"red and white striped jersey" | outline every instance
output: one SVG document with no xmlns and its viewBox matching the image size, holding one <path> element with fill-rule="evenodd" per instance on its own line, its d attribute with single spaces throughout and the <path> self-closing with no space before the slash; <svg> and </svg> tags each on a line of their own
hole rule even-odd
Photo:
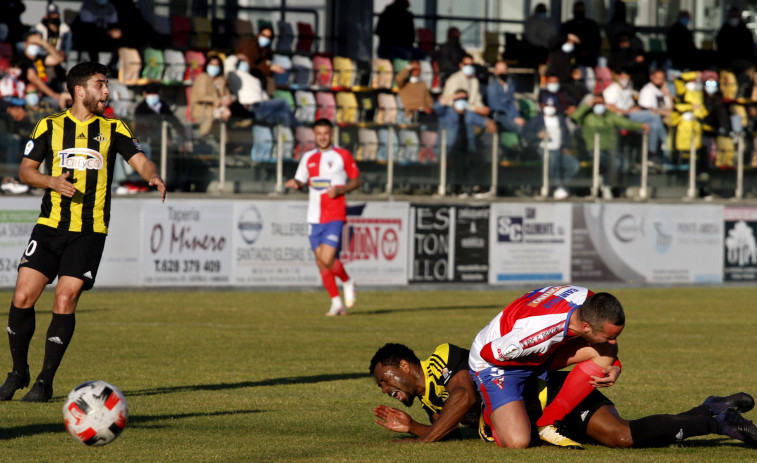
<svg viewBox="0 0 757 463">
<path fill-rule="evenodd" d="M 340 147 L 332 146 L 330 150 L 322 151 L 317 149 L 306 152 L 300 162 L 294 178 L 298 181 L 309 185 L 309 203 L 307 217 L 307 223 L 325 223 L 338 220 L 346 221 L 346 203 L 344 194 L 334 199 L 328 196 L 327 189 L 332 186 L 345 186 L 349 180 L 359 176 L 359 170 L 350 152 Z"/>
<path fill-rule="evenodd" d="M 492 366 L 533 366 L 542 364 L 552 355 L 557 348 L 572 337 L 568 331 L 568 323 L 570 316 L 593 292 L 583 287 L 568 285 L 541 288 L 525 294 L 510 304 L 489 323 L 476 337 L 470 350 L 469 365 L 472 370 L 479 371 Z"/>
</svg>

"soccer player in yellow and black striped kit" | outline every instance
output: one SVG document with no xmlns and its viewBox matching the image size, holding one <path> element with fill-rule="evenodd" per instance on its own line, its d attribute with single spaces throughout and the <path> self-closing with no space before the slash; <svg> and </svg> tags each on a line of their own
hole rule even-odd
<svg viewBox="0 0 757 463">
<path fill-rule="evenodd" d="M 109 95 L 106 67 L 98 63 L 80 63 L 70 69 L 67 78 L 67 88 L 73 99 L 72 107 L 62 112 L 40 119 L 25 147 L 19 173 L 21 181 L 33 187 L 45 189 L 39 217 L 19 264 L 19 271 L 7 326 L 13 368 L 0 388 L 0 400 L 11 400 L 16 390 L 29 386 L 30 378 L 27 356 L 29 345 L 35 329 L 35 304 L 47 284 L 58 278 L 53 305 L 53 316 L 46 335 L 45 353 L 42 368 L 33 386 L 21 401 L 46 403 L 53 395 L 53 378 L 74 332 L 76 306 L 82 291 L 93 287 L 102 254 L 110 220 L 111 185 L 116 154 L 120 154 L 150 185 L 157 188 L 165 201 L 165 185 L 153 162 L 146 157 L 138 141 L 123 121 L 103 117 Z M 43 161 L 47 174 L 37 170 Z"/>
</svg>

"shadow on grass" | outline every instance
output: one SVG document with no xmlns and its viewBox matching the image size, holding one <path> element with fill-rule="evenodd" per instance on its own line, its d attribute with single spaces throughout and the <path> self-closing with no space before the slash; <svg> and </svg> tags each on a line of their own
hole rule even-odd
<svg viewBox="0 0 757 463">
<path fill-rule="evenodd" d="M 327 374 L 308 376 L 302 376 L 275 378 L 256 381 L 245 381 L 233 383 L 201 384 L 166 387 L 160 387 L 140 390 L 124 391 L 125 396 L 143 396 L 174 393 L 181 392 L 206 391 L 216 391 L 267 386 L 275 386 L 293 384 L 310 384 L 331 381 L 336 381 L 350 379 L 365 378 L 369 377 L 368 373 L 344 373 L 342 374 Z"/>
<path fill-rule="evenodd" d="M 128 420 L 128 426 L 147 427 L 155 427 L 149 423 L 167 420 L 183 419 L 187 418 L 235 415 L 261 413 L 261 410 L 231 410 L 233 411 L 204 412 L 173 414 L 149 415 L 142 415 L 130 416 Z M 65 428 L 62 421 L 51 423 L 42 423 L 15 427 L 5 428 L 0 432 L 0 440 L 7 440 L 34 435 L 65 432 Z"/>
<path fill-rule="evenodd" d="M 430 311 L 449 310 L 472 309 L 501 309 L 505 306 L 501 304 L 491 304 L 487 305 L 466 305 L 444 306 L 422 307 L 400 308 L 395 308 L 381 309 L 357 312 L 350 312 L 350 316 L 372 315 L 385 314 L 397 312 L 415 312 Z"/>
</svg>

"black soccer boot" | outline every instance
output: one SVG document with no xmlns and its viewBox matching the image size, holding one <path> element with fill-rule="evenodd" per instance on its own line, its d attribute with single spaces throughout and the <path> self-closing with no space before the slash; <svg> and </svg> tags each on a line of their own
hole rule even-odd
<svg viewBox="0 0 757 463">
<path fill-rule="evenodd" d="M 736 409 L 730 408 L 715 417 L 715 419 L 720 425 L 721 429 L 720 433 L 727 436 L 740 440 L 753 447 L 757 447 L 757 427 L 750 421 L 742 417 Z"/>
<path fill-rule="evenodd" d="M 752 396 L 744 392 L 740 392 L 726 397 L 713 396 L 707 397 L 703 403 L 711 409 L 714 415 L 719 415 L 729 408 L 733 408 L 742 413 L 748 412 L 754 408 L 755 402 Z"/>
<path fill-rule="evenodd" d="M 48 402 L 53 395 L 53 391 L 52 384 L 46 382 L 42 380 L 37 380 L 34 384 L 30 390 L 21 400 L 24 402 Z"/>
<path fill-rule="evenodd" d="M 10 400 L 18 389 L 26 388 L 30 382 L 30 377 L 28 365 L 24 373 L 13 371 L 9 373 L 6 380 L 0 387 L 0 400 L 5 401 Z"/>
</svg>

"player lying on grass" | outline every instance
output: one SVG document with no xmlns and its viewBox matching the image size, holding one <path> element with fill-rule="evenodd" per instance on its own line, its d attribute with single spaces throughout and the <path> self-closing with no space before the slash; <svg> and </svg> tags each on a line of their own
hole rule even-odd
<svg viewBox="0 0 757 463">
<path fill-rule="evenodd" d="M 401 344 L 390 343 L 379 349 L 371 360 L 370 371 L 383 392 L 410 407 L 417 396 L 430 418 L 431 425 L 420 424 L 405 412 L 383 405 L 375 407 L 376 423 L 392 431 L 415 434 L 415 438 L 404 439 L 400 441 L 434 442 L 442 439 L 462 437 L 461 427 L 478 428 L 480 437 L 488 441 L 494 441 L 481 416 L 481 402 L 474 382 L 466 369 L 468 350 L 449 344 L 441 344 L 427 360 L 420 361 L 412 350 Z M 739 393 L 724 397 L 710 396 L 700 405 L 678 415 L 668 414 L 653 415 L 633 420 L 622 419 L 613 403 L 599 391 L 595 390 L 557 425 L 562 433 L 575 441 L 584 442 L 590 439 L 608 447 L 653 447 L 666 446 L 691 437 L 713 434 L 722 434 L 745 442 L 753 446 L 757 445 L 757 426 L 739 415 L 754 408 L 754 400 L 749 394 Z M 524 400 L 532 423 L 536 422 L 544 407 L 559 393 L 568 372 L 551 372 L 547 381 L 532 377 L 527 380 L 524 387 Z M 531 442 L 539 444 L 539 437 L 532 431 Z"/>
</svg>

